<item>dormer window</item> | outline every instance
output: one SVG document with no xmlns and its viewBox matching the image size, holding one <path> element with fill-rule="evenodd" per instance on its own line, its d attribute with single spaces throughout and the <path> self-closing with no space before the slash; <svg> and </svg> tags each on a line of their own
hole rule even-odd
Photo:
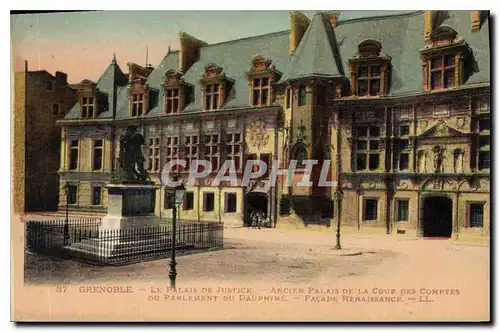
<svg viewBox="0 0 500 332">
<path fill-rule="evenodd" d="M 131 117 L 136 117 L 145 115 L 149 109 L 149 88 L 146 82 L 149 75 L 154 69 L 151 67 L 143 67 L 134 63 L 127 63 L 129 70 L 129 82 L 130 82 L 128 90 L 129 94 L 129 108 Z"/>
<path fill-rule="evenodd" d="M 275 82 L 281 77 L 282 73 L 276 70 L 270 59 L 268 59 L 261 55 L 257 55 L 252 58 L 252 66 L 250 71 L 246 73 L 247 79 L 249 80 L 250 92 L 250 105 L 255 106 L 270 106 L 274 101 L 274 93 L 272 85 Z"/>
<path fill-rule="evenodd" d="M 134 116 L 141 116 L 143 115 L 144 105 L 144 94 L 142 93 L 133 93 L 131 96 L 132 107 L 132 111 L 131 115 Z"/>
<path fill-rule="evenodd" d="M 420 50 L 423 68 L 424 84 L 424 90 L 428 91 L 435 90 L 439 90 L 457 87 L 464 83 L 466 75 L 465 70 L 465 60 L 471 53 L 467 44 L 463 38 L 459 36 L 455 30 L 448 26 L 442 25 L 432 31 L 429 41 L 425 48 Z"/>
<path fill-rule="evenodd" d="M 391 58 L 387 56 L 380 56 L 381 50 L 381 45 L 379 42 L 372 40 L 365 40 L 358 45 L 358 53 L 355 58 L 349 60 L 351 79 L 351 94 L 355 96 L 364 97 L 374 97 L 387 94 L 389 89 L 389 73 Z"/>
<path fill-rule="evenodd" d="M 203 76 L 200 81 L 202 89 L 203 110 L 215 110 L 221 108 L 225 101 L 227 95 L 234 81 L 226 76 L 222 71 L 221 67 L 213 63 L 210 63 L 205 66 L 205 71 Z"/>
<path fill-rule="evenodd" d="M 357 73 L 357 96 L 378 96 L 380 93 L 380 82 L 381 78 L 380 73 L 380 65 L 374 65 L 372 66 L 362 66 L 358 68 Z"/>
<path fill-rule="evenodd" d="M 79 101 L 81 118 L 84 119 L 90 119 L 96 117 L 98 114 L 98 98 L 100 95 L 98 88 L 97 90 L 97 84 L 89 80 L 83 80 L 80 84 L 77 91 Z M 105 112 L 105 104 L 101 103 L 104 108 Z"/>
<path fill-rule="evenodd" d="M 261 106 L 268 105 L 269 100 L 269 96 L 271 88 L 268 78 L 259 78 L 253 80 L 253 101 L 252 105 L 255 106 Z"/>
<path fill-rule="evenodd" d="M 176 70 L 170 69 L 165 74 L 164 82 L 161 84 L 164 90 L 165 112 L 167 114 L 172 114 L 179 113 L 189 102 L 188 98 L 192 90 L 192 86 L 184 81 L 182 77 L 182 73 Z"/>
<path fill-rule="evenodd" d="M 219 108 L 219 97 L 220 93 L 218 84 L 209 84 L 205 86 L 205 105 L 204 109 L 209 110 L 214 110 Z"/>
<path fill-rule="evenodd" d="M 443 89 L 455 86 L 455 73 L 456 69 L 455 62 L 455 56 L 449 54 L 447 55 L 439 55 L 431 58 L 431 66 L 430 70 L 431 74 L 431 89 L 434 90 L 439 89 Z"/>
<path fill-rule="evenodd" d="M 82 118 L 93 118 L 94 116 L 94 106 L 95 98 L 93 97 L 82 97 L 81 109 L 82 111 Z"/>
<path fill-rule="evenodd" d="M 173 113 L 177 113 L 179 110 L 179 89 L 171 89 L 165 90 L 165 109 L 167 114 Z"/>
</svg>

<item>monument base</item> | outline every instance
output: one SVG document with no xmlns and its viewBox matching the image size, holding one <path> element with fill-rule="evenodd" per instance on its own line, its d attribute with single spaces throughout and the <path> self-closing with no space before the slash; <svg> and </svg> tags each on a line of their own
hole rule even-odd
<svg viewBox="0 0 500 332">
<path fill-rule="evenodd" d="M 166 250 L 171 246 L 171 235 L 154 227 L 161 225 L 161 220 L 158 216 L 154 215 L 157 185 L 145 184 L 110 184 L 106 186 L 108 190 L 108 214 L 103 217 L 98 238 L 86 239 L 70 245 L 70 250 L 79 251 L 82 255 L 87 254 L 99 259 L 106 261 L 126 255 L 139 255 L 153 251 Z"/>
</svg>

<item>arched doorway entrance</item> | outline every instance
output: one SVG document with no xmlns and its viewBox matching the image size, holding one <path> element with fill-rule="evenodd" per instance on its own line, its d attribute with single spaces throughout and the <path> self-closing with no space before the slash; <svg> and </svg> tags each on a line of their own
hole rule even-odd
<svg viewBox="0 0 500 332">
<path fill-rule="evenodd" d="M 424 237 L 451 237 L 452 231 L 452 201 L 450 198 L 443 196 L 430 196 L 423 199 L 423 211 L 422 228 Z"/>
<path fill-rule="evenodd" d="M 250 215 L 252 211 L 256 210 L 260 211 L 264 213 L 266 220 L 268 217 L 268 195 L 264 193 L 257 192 L 253 192 L 245 195 L 244 204 L 245 209 L 244 210 L 244 226 L 247 227 L 251 226 Z"/>
</svg>

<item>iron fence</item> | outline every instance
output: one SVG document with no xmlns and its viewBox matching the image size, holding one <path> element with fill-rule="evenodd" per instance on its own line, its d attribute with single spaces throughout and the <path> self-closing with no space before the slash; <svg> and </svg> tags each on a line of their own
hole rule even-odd
<svg viewBox="0 0 500 332">
<path fill-rule="evenodd" d="M 26 221 L 26 246 L 28 251 L 72 258 L 81 260 L 96 264 L 125 264 L 139 261 L 166 257 L 170 254 L 172 237 L 172 225 L 167 224 L 121 229 L 100 229 L 100 219 L 89 219 L 81 218 L 70 220 L 66 226 L 65 220 L 35 221 Z M 176 251 L 181 253 L 188 250 L 218 248 L 223 247 L 223 224 L 218 222 L 205 222 L 178 222 L 176 229 Z"/>
</svg>

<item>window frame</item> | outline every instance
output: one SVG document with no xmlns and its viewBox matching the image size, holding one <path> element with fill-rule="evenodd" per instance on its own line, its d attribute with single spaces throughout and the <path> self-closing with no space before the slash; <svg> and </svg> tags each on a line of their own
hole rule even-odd
<svg viewBox="0 0 500 332">
<path fill-rule="evenodd" d="M 92 139 L 92 163 L 91 168 L 92 166 L 92 171 L 102 171 L 104 167 L 104 144 L 105 142 L 103 138 Z M 101 156 L 100 157 L 100 167 L 98 168 L 95 167 L 96 157 L 96 151 L 100 151 Z M 101 145 L 100 146 L 96 146 L 96 142 L 99 142 L 97 141 L 101 141 Z"/>
<path fill-rule="evenodd" d="M 478 132 L 477 141 L 477 167 L 478 171 L 491 171 L 491 117 L 487 116 L 486 117 L 482 117 L 478 119 L 478 123 L 477 128 Z M 489 121 L 490 125 L 489 129 L 481 130 L 480 125 L 480 120 L 485 120 Z M 483 138 L 487 138 L 487 144 L 483 144 Z M 487 156 L 487 158 L 482 158 L 483 155 Z"/>
<path fill-rule="evenodd" d="M 79 185 L 74 183 L 66 183 L 66 186 L 69 188 L 74 188 L 75 191 L 74 194 L 75 199 L 73 203 L 69 203 L 68 196 L 71 197 L 71 193 L 69 193 L 69 194 L 65 192 L 66 198 L 66 204 L 69 206 L 77 206 L 78 204 L 78 197 Z"/>
<path fill-rule="evenodd" d="M 221 103 L 221 102 L 220 98 L 222 94 L 221 91 L 222 87 L 220 83 L 216 82 L 211 82 L 213 83 L 206 83 L 204 86 L 204 90 L 203 97 L 204 107 L 203 109 L 207 111 L 220 109 Z M 209 100 L 208 104 L 207 106 L 207 102 L 208 98 Z"/>
<path fill-rule="evenodd" d="M 382 66 L 379 64 L 366 63 L 368 64 L 357 66 L 356 71 L 356 78 L 357 82 L 356 87 L 357 88 L 356 95 L 359 97 L 375 97 L 380 96 L 381 89 L 382 73 Z M 366 94 L 360 96 L 360 81 L 366 81 L 367 86 L 366 87 Z M 372 85 L 372 81 L 378 81 L 378 94 L 371 94 Z M 359 72 L 361 68 L 367 68 L 367 76 L 360 76 Z M 378 76 L 372 76 L 372 68 L 378 67 Z"/>
<path fill-rule="evenodd" d="M 436 54 L 429 57 L 430 62 L 429 71 L 429 86 L 431 91 L 443 90 L 455 87 L 457 86 L 456 79 L 456 72 L 458 68 L 456 61 L 456 55 L 449 53 L 439 53 L 441 54 Z M 440 73 L 440 77 L 441 83 L 438 88 L 433 85 L 433 73 Z M 452 72 L 453 82 L 453 86 L 448 86 L 445 79 L 447 71 Z M 438 58 L 440 58 L 441 66 L 437 67 L 433 67 L 432 62 Z M 450 56 L 453 60 L 453 64 L 446 67 L 446 57 Z"/>
<path fill-rule="evenodd" d="M 272 87 L 271 83 L 272 78 L 269 76 L 263 76 L 261 77 L 256 77 L 252 78 L 252 97 L 251 95 L 252 106 L 256 107 L 267 106 L 271 105 Z M 265 91 L 267 91 L 267 98 L 265 102 L 262 101 L 263 97 Z M 264 85 L 262 81 L 266 80 L 268 83 Z M 257 92 L 257 103 L 255 98 Z M 256 81 L 258 83 L 256 86 Z"/>
<path fill-rule="evenodd" d="M 60 104 L 58 103 L 53 103 L 51 106 L 52 116 L 54 116 L 59 117 L 60 115 Z M 56 109 L 56 113 L 55 111 Z"/>
<path fill-rule="evenodd" d="M 183 201 L 182 207 L 183 211 L 189 211 L 194 210 L 194 192 L 192 191 L 186 191 Z M 191 197 L 191 204 L 188 205 L 189 200 L 188 197 Z"/>
<path fill-rule="evenodd" d="M 238 174 L 242 169 L 242 159 L 243 155 L 242 150 L 242 143 L 241 139 L 242 137 L 241 132 L 231 132 L 226 134 L 226 160 L 234 160 L 235 169 Z M 236 140 L 236 135 L 240 136 L 238 140 Z M 229 138 L 230 135 L 230 140 Z"/>
<path fill-rule="evenodd" d="M 91 205 L 94 206 L 102 206 L 103 189 L 102 185 L 98 184 L 94 185 L 92 185 L 91 198 Z M 95 204 L 95 189 L 98 188 L 99 188 L 99 204 Z"/>
<path fill-rule="evenodd" d="M 54 82 L 51 80 L 46 80 L 45 85 L 45 89 L 50 92 L 53 92 L 54 90 Z"/>
<path fill-rule="evenodd" d="M 215 210 L 215 194 L 214 192 L 210 192 L 206 191 L 208 192 L 203 192 L 203 212 L 214 212 Z M 211 210 L 208 210 L 207 204 L 208 202 L 208 197 L 211 196 L 212 198 L 212 204 Z"/>
<path fill-rule="evenodd" d="M 133 117 L 140 117 L 144 115 L 145 115 L 145 96 L 146 92 L 144 91 L 134 91 L 130 93 L 131 113 L 132 118 Z M 134 99 L 137 95 L 137 99 L 135 101 Z M 139 110 L 139 105 L 141 106 L 140 109 L 140 113 Z"/>
<path fill-rule="evenodd" d="M 467 203 L 467 214 L 466 225 L 464 225 L 468 228 L 484 228 L 485 222 L 484 224 L 485 218 L 485 210 L 486 202 L 484 201 L 470 201 L 468 202 Z M 480 205 L 482 208 L 481 222 L 481 226 L 472 226 L 472 206 L 475 205 Z"/>
<path fill-rule="evenodd" d="M 297 97 L 298 95 L 297 101 L 297 105 L 299 106 L 303 106 L 306 104 L 307 94 L 307 90 L 305 85 L 299 85 L 297 89 Z"/>
<path fill-rule="evenodd" d="M 409 198 L 399 197 L 397 198 L 396 199 L 396 222 L 403 223 L 408 223 L 410 219 L 410 200 Z M 404 201 L 405 203 L 406 201 L 406 219 L 401 219 L 400 216 L 400 203 Z"/>
<path fill-rule="evenodd" d="M 173 88 L 167 88 L 163 91 L 165 91 L 164 95 L 165 105 L 165 113 L 168 114 L 176 114 L 180 112 L 181 105 L 180 101 L 180 88 L 176 87 L 171 87 Z"/>
<path fill-rule="evenodd" d="M 378 221 L 379 217 L 379 207 L 378 209 L 379 202 L 379 198 L 375 197 L 364 197 L 363 200 L 363 221 L 366 222 L 373 222 L 371 223 Z M 368 219 L 368 201 L 375 201 L 375 214 L 374 219 Z"/>
<path fill-rule="evenodd" d="M 80 151 L 80 139 L 69 139 L 68 142 L 68 161 L 67 168 L 68 166 L 68 171 L 78 171 L 79 169 Z M 72 163 L 72 153 L 75 149 L 76 151 L 76 163 L 75 161 L 76 166 L 73 168 L 71 167 Z M 76 141 L 77 142 L 76 146 L 72 146 L 72 142 Z"/>
<path fill-rule="evenodd" d="M 225 194 L 224 209 L 224 213 L 237 213 L 238 209 L 238 206 L 237 193 L 233 192 L 228 192 L 226 193 Z M 229 210 L 230 204 L 229 206 L 230 197 L 234 197 L 234 209 Z"/>
<path fill-rule="evenodd" d="M 165 158 L 165 166 L 168 162 L 181 159 L 180 148 L 181 147 L 180 140 L 180 136 L 176 135 L 171 135 L 173 136 L 168 136 L 164 137 L 165 141 L 165 154 L 164 152 Z M 180 165 L 174 165 L 170 171 L 176 173 L 181 172 Z M 161 172 L 161 166 L 159 166 L 158 172 Z"/>
<path fill-rule="evenodd" d="M 200 143 L 198 134 L 188 134 L 184 136 L 184 150 L 185 152 L 184 157 L 186 161 L 186 166 L 185 171 L 189 172 L 190 166 L 193 160 L 197 160 L 199 157 L 199 143 Z M 196 138 L 196 142 L 194 144 L 193 142 L 193 138 Z M 187 141 L 189 137 L 189 144 Z"/>
<path fill-rule="evenodd" d="M 220 154 L 220 134 L 218 133 L 205 133 L 205 137 L 204 146 L 205 148 L 204 159 L 209 160 L 212 164 L 212 173 L 217 172 L 220 168 L 221 155 Z M 213 140 L 214 135 L 215 136 L 217 137 L 217 141 L 215 143 Z M 214 160 L 216 160 L 216 166 L 218 166 L 214 168 Z M 210 136 L 210 139 L 207 143 L 207 137 Z"/>
<path fill-rule="evenodd" d="M 382 128 L 378 125 L 361 124 L 356 126 L 356 146 L 355 150 L 356 160 L 356 171 L 368 171 L 372 172 L 380 170 L 380 146 L 382 139 L 380 132 Z M 378 164 L 376 168 L 371 168 L 370 165 L 371 155 L 378 155 Z M 365 167 L 360 169 L 358 162 L 360 155 L 365 155 Z M 358 134 L 361 128 L 366 128 L 366 136 L 361 136 Z M 378 135 L 372 136 L 371 132 L 371 128 L 378 128 Z M 360 149 L 360 142 L 366 142 L 366 146 L 364 149 Z M 372 142 L 377 142 L 377 148 L 372 148 Z"/>
<path fill-rule="evenodd" d="M 90 119 L 95 117 L 96 116 L 95 111 L 95 96 L 82 96 L 80 101 L 81 107 L 81 117 L 84 119 Z"/>
</svg>

